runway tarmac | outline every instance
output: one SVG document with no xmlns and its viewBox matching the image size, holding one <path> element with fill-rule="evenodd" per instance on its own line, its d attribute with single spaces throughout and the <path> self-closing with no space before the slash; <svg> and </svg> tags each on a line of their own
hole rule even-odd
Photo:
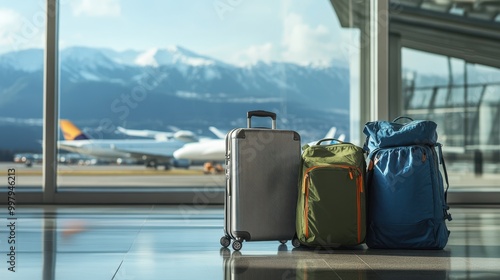
<svg viewBox="0 0 500 280">
<path fill-rule="evenodd" d="M 66 187 L 70 188 L 81 187 L 124 187 L 128 188 L 139 187 L 208 187 L 225 188 L 225 174 L 204 174 L 201 166 L 195 166 L 188 169 L 157 170 L 151 169 L 147 169 L 143 166 L 139 165 L 92 165 L 88 166 L 68 165 L 59 165 L 57 181 L 59 187 Z M 20 188 L 25 187 L 40 187 L 42 184 L 42 165 L 36 164 L 31 167 L 27 167 L 23 164 L 3 162 L 0 163 L 0 174 L 6 177 L 9 169 L 14 169 L 16 174 L 16 187 Z"/>
<path fill-rule="evenodd" d="M 58 186 L 62 188 L 80 188 L 84 187 L 101 188 L 115 188 L 119 187 L 126 188 L 153 188 L 170 187 L 225 188 L 225 174 L 204 174 L 201 166 L 194 166 L 187 169 L 158 170 L 148 169 L 141 165 L 92 165 L 88 166 L 66 165 L 58 165 Z M 486 173 L 481 176 L 477 176 L 470 172 L 460 172 L 452 170 L 448 172 L 450 187 L 450 192 L 459 189 L 462 191 L 482 189 L 480 190 L 498 190 L 498 183 L 500 180 L 500 174 L 492 173 Z M 20 188 L 25 187 L 40 187 L 42 184 L 42 165 L 36 164 L 31 167 L 27 167 L 23 164 L 4 162 L 0 162 L 0 174 L 6 179 L 8 169 L 15 169 L 16 175 L 16 186 Z"/>
</svg>

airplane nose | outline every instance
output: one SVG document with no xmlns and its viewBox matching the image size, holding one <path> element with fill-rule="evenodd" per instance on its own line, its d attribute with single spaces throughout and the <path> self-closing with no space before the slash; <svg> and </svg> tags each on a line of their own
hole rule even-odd
<svg viewBox="0 0 500 280">
<path fill-rule="evenodd" d="M 190 154 L 188 150 L 184 148 L 181 148 L 177 150 L 173 153 L 174 158 L 179 159 L 185 159 L 186 156 L 187 158 Z"/>
</svg>

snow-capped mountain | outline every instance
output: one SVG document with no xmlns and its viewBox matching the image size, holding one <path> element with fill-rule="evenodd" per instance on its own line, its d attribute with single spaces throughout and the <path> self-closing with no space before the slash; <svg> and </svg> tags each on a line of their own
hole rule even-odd
<svg viewBox="0 0 500 280">
<path fill-rule="evenodd" d="M 0 56 L 0 67 L 6 69 L 17 70 L 27 72 L 33 72 L 37 71 L 42 70 L 43 66 L 43 51 L 40 49 L 28 49 L 26 50 L 16 51 L 1 55 Z"/>
<path fill-rule="evenodd" d="M 74 47 L 66 48 L 61 50 L 59 59 L 62 64 L 78 63 L 82 66 L 92 68 L 96 68 L 100 67 L 109 68 L 124 66 L 147 66 L 156 67 L 168 65 L 179 65 L 204 66 L 217 64 L 224 65 L 223 62 L 204 56 L 195 53 L 179 46 L 170 46 L 166 48 L 154 48 L 144 51 L 129 50 L 123 51 L 116 51 L 111 49 L 82 47 Z M 43 65 L 43 49 L 25 49 L 0 55 L 0 65 L 9 65 L 18 70 L 33 72 L 42 69 Z"/>
<path fill-rule="evenodd" d="M 305 132 L 311 137 L 324 135 L 330 126 L 337 126 L 344 133 L 348 133 L 349 83 L 349 70 L 344 67 L 308 67 L 290 63 L 273 62 L 242 66 L 232 65 L 210 57 L 198 54 L 182 47 L 175 46 L 161 49 L 116 51 L 109 49 L 82 47 L 73 47 L 60 50 L 60 116 L 80 122 L 97 125 L 103 120 L 110 120 L 112 124 L 147 129 L 164 129 L 168 124 L 192 130 L 205 129 L 210 125 L 215 125 L 223 129 L 245 124 L 244 119 L 246 110 L 263 109 L 276 111 L 289 128 Z M 43 52 L 40 48 L 0 54 L 0 118 L 4 117 L 25 119 L 30 118 L 41 118 L 43 99 Z"/>
<path fill-rule="evenodd" d="M 137 51 L 133 50 L 119 51 L 101 48 L 77 47 L 72 47 L 61 50 L 59 59 L 61 70 L 79 72 L 83 70 L 92 71 L 92 75 L 82 75 L 83 79 L 95 80 L 92 76 L 99 76 L 104 81 L 112 71 L 128 69 L 133 76 L 135 70 L 146 67 L 159 68 L 172 67 L 186 77 L 203 78 L 210 80 L 221 77 L 224 72 L 238 72 L 236 79 L 240 82 L 244 82 L 248 79 L 253 80 L 258 77 L 275 84 L 282 84 L 280 88 L 286 88 L 291 86 L 283 84 L 288 74 L 293 73 L 303 76 L 308 75 L 319 68 L 301 66 L 289 63 L 265 63 L 261 62 L 244 67 L 234 66 L 209 57 L 197 54 L 187 49 L 177 46 L 171 46 L 163 49 L 155 48 L 144 51 Z M 34 72 L 43 70 L 43 49 L 29 49 L 0 55 L 0 67 L 8 68 L 26 72 Z M 346 69 L 335 68 L 335 75 L 342 75 L 338 78 L 346 78 Z M 327 73 L 330 68 L 323 68 Z M 112 79 L 117 78 L 111 75 Z M 199 68 L 194 70 L 191 68 Z"/>
<path fill-rule="evenodd" d="M 63 95 L 67 85 L 79 83 L 98 82 L 121 85 L 128 88 L 143 87 L 160 94 L 189 99 L 204 99 L 208 102 L 238 102 L 242 100 L 275 100 L 284 99 L 313 106 L 329 103 L 337 109 L 348 109 L 348 69 L 329 67 L 324 68 L 306 67 L 289 63 L 260 63 L 244 67 L 234 66 L 193 52 L 181 47 L 174 46 L 163 49 L 152 49 L 145 51 L 124 51 L 120 52 L 108 49 L 81 47 L 64 48 L 60 53 L 61 87 Z M 26 73 L 35 73 L 43 71 L 43 50 L 31 49 L 4 54 L 0 56 L 0 68 L 6 71 L 19 70 L 19 78 L 26 77 Z M 10 83 L 4 79 L 0 84 Z"/>
<path fill-rule="evenodd" d="M 173 46 L 162 49 L 154 48 L 138 54 L 134 61 L 135 64 L 141 66 L 149 66 L 156 67 L 168 65 L 179 65 L 202 66 L 206 66 L 213 65 L 217 63 L 222 64 L 222 63 L 208 57 L 197 54 L 181 47 L 176 46 Z"/>
</svg>

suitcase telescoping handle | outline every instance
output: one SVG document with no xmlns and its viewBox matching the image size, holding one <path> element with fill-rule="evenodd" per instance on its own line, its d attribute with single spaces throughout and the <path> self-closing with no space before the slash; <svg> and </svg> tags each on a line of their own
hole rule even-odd
<svg viewBox="0 0 500 280">
<path fill-rule="evenodd" d="M 272 129 L 276 129 L 276 113 L 271 112 L 267 111 L 259 110 L 254 110 L 256 111 L 251 111 L 247 112 L 247 127 L 250 128 L 251 128 L 251 118 L 255 116 L 256 117 L 268 117 L 272 118 Z"/>
</svg>

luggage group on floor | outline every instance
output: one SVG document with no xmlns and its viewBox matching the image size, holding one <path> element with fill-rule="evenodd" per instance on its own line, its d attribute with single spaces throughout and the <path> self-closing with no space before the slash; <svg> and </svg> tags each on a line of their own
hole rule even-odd
<svg viewBox="0 0 500 280">
<path fill-rule="evenodd" d="M 449 233 L 445 222 L 451 220 L 446 199 L 448 180 L 441 145 L 437 141 L 436 123 L 426 120 L 411 120 L 405 123 L 382 121 L 367 122 L 364 129 L 366 141 L 363 147 L 329 138 L 300 147 L 300 136 L 296 131 L 276 129 L 276 114 L 265 111 L 249 111 L 247 115 L 248 128 L 233 129 L 226 135 L 226 182 L 224 235 L 219 242 L 225 248 L 232 243 L 233 250 L 241 250 L 243 241 L 276 240 L 282 243 L 292 240 L 293 246 L 332 248 L 365 244 L 370 248 L 387 249 L 443 249 L 447 244 Z M 272 129 L 251 128 L 251 117 L 272 117 Z"/>
</svg>

